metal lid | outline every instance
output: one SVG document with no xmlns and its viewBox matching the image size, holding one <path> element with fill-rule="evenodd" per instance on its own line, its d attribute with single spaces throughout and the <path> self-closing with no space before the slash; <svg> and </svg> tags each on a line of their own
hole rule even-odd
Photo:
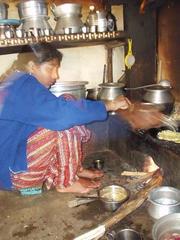
<svg viewBox="0 0 180 240">
<path fill-rule="evenodd" d="M 120 82 L 116 83 L 112 82 L 113 83 L 105 83 L 99 84 L 100 87 L 111 88 L 121 88 L 125 87 L 125 84 L 123 83 L 118 83 Z"/>
</svg>

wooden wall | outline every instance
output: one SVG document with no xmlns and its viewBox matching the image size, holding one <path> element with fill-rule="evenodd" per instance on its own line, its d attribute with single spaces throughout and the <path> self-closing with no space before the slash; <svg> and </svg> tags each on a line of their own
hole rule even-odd
<svg viewBox="0 0 180 240">
<path fill-rule="evenodd" d="M 136 60 L 135 65 L 131 69 L 126 71 L 127 81 L 127 85 L 131 87 L 139 86 L 156 82 L 156 11 L 151 9 L 146 9 L 145 14 L 140 14 L 139 10 L 141 1 L 139 0 L 109 0 L 107 4 L 114 5 L 124 4 L 124 14 L 125 30 L 128 37 L 132 38 L 133 42 L 133 52 L 135 56 Z M 133 98 L 140 98 L 142 93 L 141 91 L 135 91 L 128 94 Z"/>
<path fill-rule="evenodd" d="M 179 27 L 180 21 L 180 1 L 178 0 L 168 0 L 165 4 L 160 10 L 158 14 L 158 59 L 159 73 L 159 77 L 164 79 L 168 79 L 171 83 L 173 87 L 173 92 L 177 101 L 180 101 L 180 69 L 179 64 L 180 66 L 180 49 L 179 45 L 180 39 L 180 25 Z"/>
</svg>

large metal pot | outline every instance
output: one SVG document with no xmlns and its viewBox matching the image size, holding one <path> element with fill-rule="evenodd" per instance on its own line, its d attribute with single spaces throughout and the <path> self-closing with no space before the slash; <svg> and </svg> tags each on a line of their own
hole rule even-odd
<svg viewBox="0 0 180 240">
<path fill-rule="evenodd" d="M 34 17 L 23 19 L 22 22 L 22 29 L 26 31 L 29 31 L 31 29 L 50 29 L 51 31 L 51 27 L 48 21 L 48 17 L 46 16 L 32 16 Z M 34 35 L 36 35 L 35 32 Z"/>
<path fill-rule="evenodd" d="M 172 239 L 176 239 L 174 238 L 170 238 L 171 234 L 175 234 L 179 236 L 180 236 L 180 213 L 174 213 L 163 217 L 156 221 L 156 222 L 153 226 L 152 232 L 153 240 L 159 240 Z M 179 239 L 178 236 L 177 239 Z"/>
<path fill-rule="evenodd" d="M 124 84 L 122 83 L 104 83 L 99 85 L 100 87 L 100 89 L 97 97 L 98 99 L 106 101 L 107 100 L 114 100 L 117 96 L 124 95 L 125 91 L 124 93 Z"/>
<path fill-rule="evenodd" d="M 50 90 L 55 96 L 59 97 L 61 95 L 66 93 L 71 94 L 77 98 L 85 98 L 86 96 L 86 90 L 85 85 L 89 83 L 86 81 L 58 81 L 50 88 Z"/>
<path fill-rule="evenodd" d="M 19 3 L 17 5 L 19 16 L 21 19 L 28 18 L 34 16 L 46 16 L 48 15 L 48 11 L 47 4 L 44 0 L 25 0 L 27 1 L 22 1 Z"/>
<path fill-rule="evenodd" d="M 164 113 L 169 114 L 172 112 L 174 105 L 174 98 L 171 92 L 171 89 L 167 87 L 158 86 L 154 86 L 154 87 L 144 89 L 143 101 L 155 104 L 162 107 Z"/>
<path fill-rule="evenodd" d="M 51 7 L 51 10 L 53 13 L 55 17 L 55 21 L 56 19 L 57 21 L 55 28 L 55 32 L 56 34 L 73 33 L 80 33 L 83 25 L 83 23 L 81 19 L 81 11 L 82 7 L 80 4 L 72 3 L 67 3 L 56 6 L 54 3 Z"/>
<path fill-rule="evenodd" d="M 66 17 L 59 17 L 57 20 L 56 27 L 55 25 L 55 30 L 54 30 L 56 34 L 62 34 L 66 33 L 64 34 L 75 33 L 80 33 L 82 29 L 83 23 L 79 17 L 77 16 L 68 16 Z"/>
<path fill-rule="evenodd" d="M 5 3 L 2 3 L 1 1 L 0 6 L 0 19 L 7 19 L 8 17 L 8 9 L 9 5 Z"/>
<path fill-rule="evenodd" d="M 81 11 L 82 7 L 81 4 L 73 3 L 64 3 L 66 4 L 62 4 L 57 6 L 54 4 L 52 4 L 51 9 L 52 12 L 56 18 L 66 16 L 72 15 L 81 16 Z"/>
<path fill-rule="evenodd" d="M 172 187 L 166 186 L 161 186 L 163 187 L 158 187 L 154 189 L 149 193 L 148 200 L 148 212 L 152 219 L 156 220 L 164 216 L 172 213 L 176 213 L 180 212 L 180 191 L 177 189 Z"/>
</svg>

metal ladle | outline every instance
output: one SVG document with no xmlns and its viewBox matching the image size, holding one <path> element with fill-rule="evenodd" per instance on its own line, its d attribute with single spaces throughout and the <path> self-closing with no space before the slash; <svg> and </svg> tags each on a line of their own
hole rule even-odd
<svg viewBox="0 0 180 240">
<path fill-rule="evenodd" d="M 160 80 L 159 83 L 147 85 L 142 86 L 138 87 L 130 88 L 123 88 L 126 90 L 136 90 L 150 87 L 155 86 L 159 86 L 172 88 L 171 87 L 170 81 L 166 80 Z"/>
</svg>

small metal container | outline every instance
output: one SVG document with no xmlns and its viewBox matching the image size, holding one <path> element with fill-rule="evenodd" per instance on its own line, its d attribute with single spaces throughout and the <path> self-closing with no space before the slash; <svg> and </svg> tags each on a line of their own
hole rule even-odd
<svg viewBox="0 0 180 240">
<path fill-rule="evenodd" d="M 117 210 L 124 201 L 128 199 L 129 195 L 129 192 L 123 187 L 119 185 L 109 185 L 99 190 L 99 195 L 100 199 L 104 206 L 107 211 L 109 211 L 113 212 L 113 211 Z"/>
<path fill-rule="evenodd" d="M 104 160 L 100 159 L 95 159 L 93 162 L 94 169 L 95 168 L 99 170 L 102 170 L 104 166 Z"/>
<path fill-rule="evenodd" d="M 152 219 L 156 220 L 166 215 L 173 213 L 179 213 L 180 211 L 180 192 L 178 189 L 171 187 L 167 186 L 164 186 L 153 189 L 149 194 L 148 199 L 149 202 L 148 205 L 148 212 Z"/>
<path fill-rule="evenodd" d="M 140 233 L 136 231 L 133 229 L 125 228 L 127 229 L 123 229 L 117 232 L 114 231 L 107 233 L 107 236 L 108 240 L 141 240 L 143 239 Z"/>
<path fill-rule="evenodd" d="M 106 32 L 107 30 L 107 21 L 106 17 L 107 13 L 104 11 L 96 11 L 97 17 L 97 31 L 100 32 Z"/>
</svg>

